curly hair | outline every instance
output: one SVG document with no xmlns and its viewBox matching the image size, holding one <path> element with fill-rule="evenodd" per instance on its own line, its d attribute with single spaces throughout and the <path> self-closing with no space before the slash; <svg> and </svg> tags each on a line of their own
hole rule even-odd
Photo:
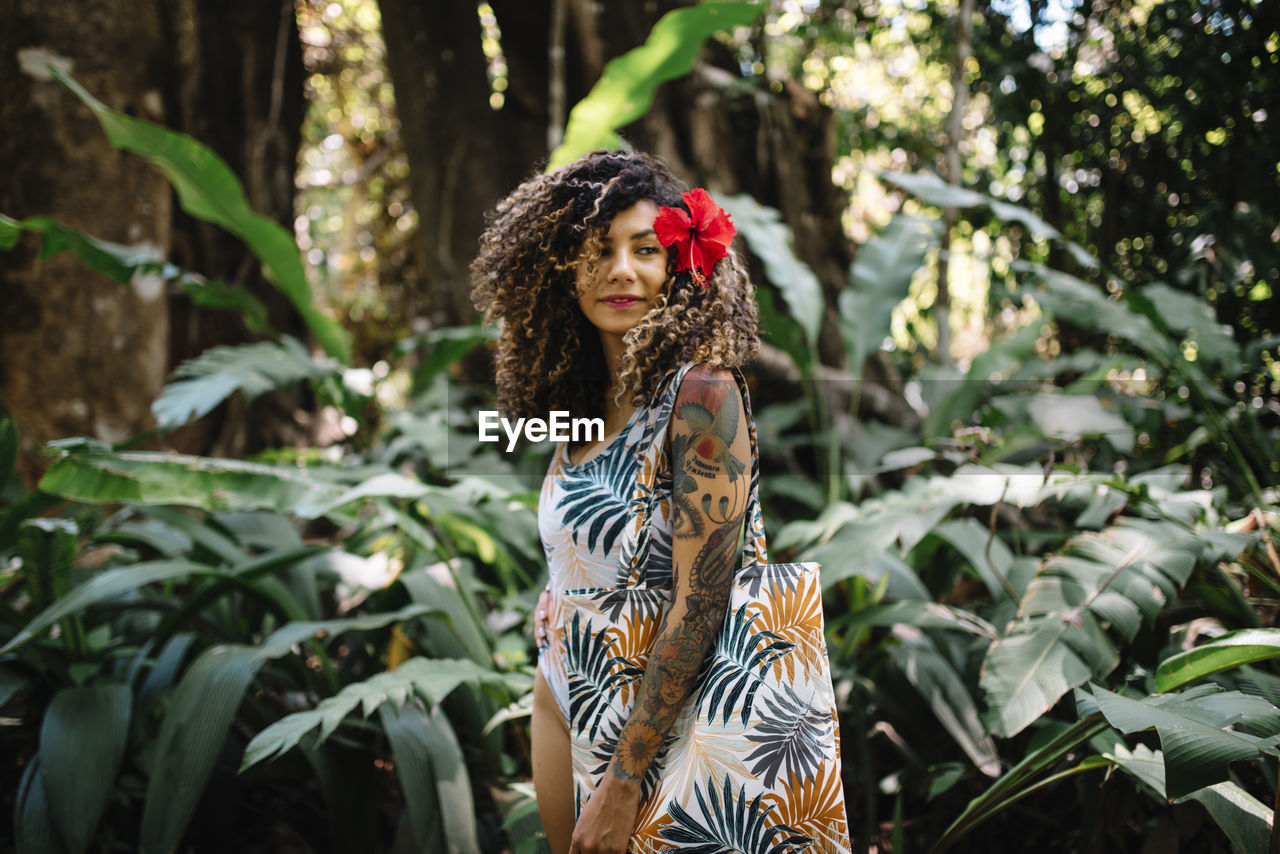
<svg viewBox="0 0 1280 854">
<path fill-rule="evenodd" d="M 563 409 L 577 416 L 602 416 L 607 388 L 639 405 L 650 398 L 667 372 L 685 362 L 701 362 L 713 367 L 738 367 L 755 354 L 759 345 L 754 291 L 743 263 L 733 252 L 716 265 L 704 288 L 686 272 L 676 272 L 674 256 L 669 262 L 667 282 L 655 308 L 624 336 L 624 351 L 616 380 L 609 376 L 598 334 L 578 306 L 576 272 L 581 264 L 590 270 L 600 258 L 601 237 L 606 234 L 615 215 L 641 201 L 685 208 L 680 194 L 687 188 L 657 159 L 638 152 L 596 151 L 570 164 L 527 180 L 490 212 L 477 257 L 472 263 L 473 301 L 488 322 L 501 324 L 495 363 L 499 406 L 510 416 L 532 417 Z"/>
</svg>

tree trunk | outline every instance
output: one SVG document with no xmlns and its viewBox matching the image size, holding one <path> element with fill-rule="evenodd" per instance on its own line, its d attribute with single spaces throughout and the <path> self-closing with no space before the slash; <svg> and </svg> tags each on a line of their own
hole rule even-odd
<svg viewBox="0 0 1280 854">
<path fill-rule="evenodd" d="M 253 208 L 291 228 L 296 161 L 304 99 L 299 45 L 291 2 L 187 0 L 142 4 L 103 0 L 74 5 L 11 0 L 0 41 L 0 127 L 21 130 L 0 134 L 0 211 L 17 218 L 43 214 L 109 241 L 153 246 L 163 256 L 201 275 L 244 284 L 266 304 L 274 328 L 300 336 L 304 331 L 291 305 L 263 279 L 255 259 L 236 237 L 178 211 L 168 181 L 138 155 L 114 150 L 90 112 L 44 72 L 44 61 L 56 58 L 93 94 L 114 109 L 188 133 L 213 148 L 242 180 Z M 68 254 L 43 262 L 35 257 L 36 238 L 27 237 L 15 251 L 0 256 L 5 275 L 5 310 L 0 317 L 0 395 L 24 437 L 24 476 L 30 481 L 42 466 L 41 448 L 49 439 L 85 434 L 116 443 L 151 428 L 150 406 L 171 367 L 210 346 L 247 340 L 248 334 L 234 314 L 197 309 L 184 297 L 144 286 L 120 287 Z M 295 438 L 292 404 L 272 397 L 255 403 L 251 415 L 239 404 L 169 437 L 184 450 L 236 454 Z"/>
<path fill-rule="evenodd" d="M 490 107 L 490 88 L 476 3 L 465 0 L 441 0 L 431 5 L 409 0 L 380 0 L 389 71 L 395 88 L 402 137 L 409 162 L 411 190 L 418 217 L 414 265 L 420 278 L 423 301 L 416 311 L 437 326 L 473 322 L 468 268 L 483 227 L 483 214 L 545 160 L 549 69 L 547 48 L 550 23 L 550 0 L 494 0 L 492 5 L 503 33 L 502 45 L 508 69 L 504 106 L 498 111 Z"/>
<path fill-rule="evenodd" d="M 172 125 L 213 149 L 242 181 L 252 209 L 293 231 L 297 155 L 307 102 L 303 91 L 304 73 L 293 0 L 180 0 L 166 4 L 173 81 L 166 95 Z M 174 211 L 174 261 L 188 269 L 244 287 L 265 304 L 271 328 L 306 340 L 306 327 L 288 299 L 264 278 L 257 260 L 240 239 L 221 228 Z M 172 443 L 191 452 L 236 456 L 295 441 L 300 431 L 294 412 L 304 391 L 270 393 L 246 405 L 237 396 L 202 420 L 174 434 Z M 232 312 L 201 309 L 178 294 L 171 301 L 170 364 L 175 365 L 215 345 L 240 343 L 252 338 L 239 317 Z"/>
<path fill-rule="evenodd" d="M 166 65 L 164 23 L 157 4 L 99 0 L 73 4 L 15 0 L 0 16 L 0 128 L 0 163 L 0 210 L 16 219 L 42 214 L 110 241 L 169 250 L 172 194 L 165 179 L 137 156 L 113 150 L 91 112 L 46 73 L 45 61 L 59 63 L 99 99 L 134 116 L 163 121 L 163 98 L 155 86 Z M 41 449 L 46 441 L 71 435 L 89 435 L 118 443 L 151 427 L 150 404 L 161 387 L 168 365 L 169 323 L 164 289 L 142 283 L 126 288 L 96 273 L 67 253 L 43 262 L 37 258 L 35 237 L 27 236 L 15 251 L 2 254 L 4 311 L 0 313 L 0 397 L 20 429 L 24 450 L 20 472 L 29 485 L 42 467 Z"/>
</svg>

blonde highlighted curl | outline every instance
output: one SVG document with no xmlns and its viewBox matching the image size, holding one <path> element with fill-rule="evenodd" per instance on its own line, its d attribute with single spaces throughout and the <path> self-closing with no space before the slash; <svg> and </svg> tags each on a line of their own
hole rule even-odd
<svg viewBox="0 0 1280 854">
<path fill-rule="evenodd" d="M 684 206 L 680 195 L 686 188 L 659 160 L 638 152 L 596 151 L 562 168 L 530 178 L 493 209 L 478 253 L 471 265 L 474 303 L 488 322 L 501 324 L 495 363 L 499 406 L 508 417 L 540 417 L 553 410 L 567 410 L 575 417 L 602 417 L 606 393 L 611 387 L 597 332 L 582 313 L 577 302 L 576 271 L 584 263 L 590 270 L 599 260 L 600 241 L 616 214 L 647 198 L 660 206 Z M 656 307 L 624 336 L 625 349 L 613 391 L 640 406 L 652 396 L 668 371 L 688 361 L 728 368 L 740 366 L 755 354 L 759 345 L 754 291 L 743 263 L 732 251 L 715 266 L 706 287 L 693 282 L 688 273 L 676 273 L 672 257 L 664 292 Z"/>
</svg>

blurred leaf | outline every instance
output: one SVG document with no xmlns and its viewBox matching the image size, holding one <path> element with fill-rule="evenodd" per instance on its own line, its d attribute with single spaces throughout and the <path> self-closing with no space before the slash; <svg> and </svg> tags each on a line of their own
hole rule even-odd
<svg viewBox="0 0 1280 854">
<path fill-rule="evenodd" d="M 66 616 L 80 613 L 89 606 L 122 596 L 145 584 L 194 575 L 220 575 L 209 566 L 185 561 L 158 561 L 137 564 L 101 572 L 60 598 L 33 619 L 0 649 L 0 654 L 6 653 L 25 643 Z"/>
<path fill-rule="evenodd" d="M 14 817 L 16 850 L 22 854 L 68 854 L 61 842 L 56 829 L 42 780 L 42 765 L 38 752 L 27 763 L 18 786 L 14 807 Z"/>
<path fill-rule="evenodd" d="M 1142 299 L 1149 303 L 1157 318 L 1164 326 L 1195 341 L 1197 348 L 1197 360 L 1222 365 L 1225 372 L 1233 374 L 1240 369 L 1241 347 L 1236 342 L 1233 327 L 1219 322 L 1213 305 L 1198 295 L 1176 290 L 1163 283 L 1157 282 L 1144 286 L 1140 292 Z"/>
<path fill-rule="evenodd" d="M 11 417 L 2 417 L 0 421 L 0 488 L 4 485 L 13 474 L 17 456 L 18 438 L 15 426 Z"/>
<path fill-rule="evenodd" d="M 1015 557 L 1003 540 L 973 518 L 949 520 L 934 528 L 932 533 L 952 545 L 969 563 L 987 588 L 994 602 L 1009 599 L 1009 580 Z M 1015 589 L 1019 596 L 1024 592 Z"/>
<path fill-rule="evenodd" d="M 761 260 L 768 281 L 775 286 L 786 304 L 791 316 L 798 322 L 810 347 L 815 347 L 818 340 L 824 309 L 824 299 L 820 283 L 808 265 L 796 257 L 793 250 L 793 236 L 791 230 L 782 220 L 780 212 L 773 208 L 760 205 L 755 199 L 747 195 L 721 196 L 719 201 L 730 214 L 751 251 Z"/>
<path fill-rule="evenodd" d="M 598 148 L 621 148 L 625 145 L 616 132 L 646 114 L 659 84 L 688 73 L 707 38 L 725 29 L 751 24 L 765 7 L 765 3 L 721 2 L 704 2 L 694 6 L 676 9 L 666 14 L 654 24 L 645 44 L 609 61 L 592 89 L 570 112 L 563 141 L 552 153 L 547 168 L 552 171 Z"/>
<path fill-rule="evenodd" d="M 1235 631 L 1170 657 L 1160 663 L 1156 676 L 1156 691 L 1166 693 L 1209 675 L 1244 665 L 1280 656 L 1280 629 L 1261 628 Z"/>
<path fill-rule="evenodd" d="M 883 180 L 896 185 L 928 204 L 938 207 L 968 208 L 983 204 L 985 199 L 981 194 L 961 187 L 949 184 L 936 174 L 931 172 L 907 173 L 881 172 L 880 176 Z"/>
<path fill-rule="evenodd" d="M 1132 453 L 1135 440 L 1135 430 L 1127 421 L 1114 411 L 1105 407 L 1100 399 L 1093 394 L 1075 395 L 1048 393 L 1037 393 L 1026 399 L 1028 414 L 1045 436 L 1074 443 L 1087 436 L 1099 436 L 1105 439 L 1119 452 Z"/>
<path fill-rule="evenodd" d="M 72 79 L 50 65 L 50 73 L 92 110 L 114 148 L 137 152 L 162 171 L 173 185 L 183 209 L 195 218 L 221 226 L 245 241 L 263 266 L 264 275 L 289 299 L 327 354 L 345 364 L 351 357 L 348 335 L 338 323 L 314 308 L 312 295 L 293 235 L 275 221 L 251 211 L 238 178 L 210 148 L 185 135 L 132 117 L 106 107 Z"/>
<path fill-rule="evenodd" d="M 213 347 L 180 365 L 152 405 L 152 415 L 161 429 L 172 429 L 207 414 L 238 390 L 248 400 L 266 392 L 307 379 L 316 379 L 337 373 L 338 365 L 332 361 L 314 359 L 297 339 L 286 336 L 279 342 L 264 341 L 241 345 Z"/>
<path fill-rule="evenodd" d="M 43 783 L 55 824 L 69 852 L 79 854 L 88 848 L 117 777 L 127 742 L 132 703 L 131 690 L 125 685 L 104 684 L 64 689 L 54 696 L 41 723 L 39 747 Z"/>
<path fill-rule="evenodd" d="M 415 704 L 406 704 L 397 712 L 384 704 L 380 709 L 382 723 L 395 756 L 396 769 L 416 836 L 424 851 L 443 851 L 449 854 L 468 854 L 480 850 L 476 833 L 474 800 L 462 750 L 455 733 L 446 716 L 440 712 L 429 713 Z"/>
<path fill-rule="evenodd" d="M 840 329 L 849 357 L 849 364 L 855 377 L 860 377 L 867 359 L 889 335 L 893 310 L 907 297 L 913 277 L 924 264 L 927 253 L 938 244 L 942 226 L 939 220 L 898 213 L 892 218 L 884 230 L 861 246 L 849 271 L 849 288 L 842 291 L 839 297 Z"/>
<path fill-rule="evenodd" d="M 477 347 L 497 339 L 497 328 L 478 325 L 434 329 L 420 336 L 406 340 L 397 345 L 397 351 L 402 354 L 420 351 L 420 362 L 413 372 L 412 395 L 421 394 L 428 388 L 434 378 L 449 367 L 461 361 Z"/>
<path fill-rule="evenodd" d="M 992 625 L 977 615 L 963 609 L 945 605 L 935 602 L 914 599 L 876 605 L 861 609 L 850 614 L 832 618 L 833 625 L 871 626 L 908 625 L 923 629 L 942 629 L 955 630 L 994 640 L 998 633 Z"/>
</svg>

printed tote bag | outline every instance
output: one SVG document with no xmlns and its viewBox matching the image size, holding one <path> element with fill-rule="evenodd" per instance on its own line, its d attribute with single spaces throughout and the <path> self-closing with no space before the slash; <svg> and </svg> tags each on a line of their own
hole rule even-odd
<svg viewBox="0 0 1280 854">
<path fill-rule="evenodd" d="M 628 851 L 641 854 L 683 850 L 751 854 L 833 854 L 851 851 L 842 785 L 836 706 L 825 645 L 819 567 L 816 563 L 768 565 L 758 493 L 759 467 L 756 435 L 745 384 L 739 375 L 750 433 L 752 466 L 743 559 L 732 590 L 727 618 L 686 705 L 642 784 L 641 808 Z M 619 576 L 628 582 L 616 588 L 568 591 L 564 596 L 574 786 L 579 813 L 607 769 L 618 735 L 629 716 L 671 589 L 643 586 L 659 458 L 679 383 L 691 365 L 675 374 L 650 412 L 644 435 L 634 451 L 641 456 L 632 502 L 633 521 L 625 532 Z"/>
</svg>

